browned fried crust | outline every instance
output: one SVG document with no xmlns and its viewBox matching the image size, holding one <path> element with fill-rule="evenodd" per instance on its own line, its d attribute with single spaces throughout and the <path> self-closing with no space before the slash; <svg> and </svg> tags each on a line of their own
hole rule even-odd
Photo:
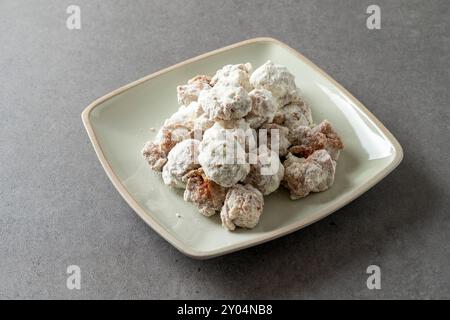
<svg viewBox="0 0 450 320">
<path fill-rule="evenodd" d="M 210 215 L 214 213 L 214 211 L 219 211 L 223 205 L 226 195 L 227 188 L 225 188 L 217 184 L 213 181 L 207 178 L 202 168 L 191 171 L 184 176 L 182 180 L 186 182 L 186 191 L 189 196 L 189 200 L 191 201 L 199 207 L 201 212 L 206 215 Z"/>
<path fill-rule="evenodd" d="M 342 141 L 334 129 L 332 125 L 328 120 L 325 120 L 315 128 L 314 127 L 313 132 L 316 130 L 325 135 L 327 140 L 328 144 L 329 145 L 335 149 L 341 150 L 345 147 L 344 146 Z"/>
<path fill-rule="evenodd" d="M 167 161 L 167 155 L 166 153 L 162 151 L 159 145 L 152 142 L 148 142 L 144 147 L 142 151 L 142 153 L 144 157 L 153 170 L 157 171 L 161 171 L 163 166 L 164 166 Z"/>
<path fill-rule="evenodd" d="M 179 128 L 183 128 L 186 126 L 182 124 L 174 124 L 169 127 L 164 127 L 162 128 L 162 132 L 163 138 L 160 147 L 162 152 L 163 152 L 167 155 L 170 151 L 179 141 L 173 140 L 172 137 L 172 131 L 175 129 Z M 194 130 L 190 131 L 186 137 L 186 139 L 189 138 L 193 138 L 193 131 Z"/>
<path fill-rule="evenodd" d="M 317 150 L 330 148 L 336 150 L 342 150 L 344 146 L 342 141 L 335 131 L 330 122 L 325 120 L 314 128 L 311 131 L 310 135 L 307 137 L 302 145 L 297 145 L 290 148 L 287 150 L 298 157 L 307 158 Z"/>
<path fill-rule="evenodd" d="M 309 143 L 290 147 L 288 151 L 298 157 L 304 158 L 308 158 L 314 151 L 322 149 L 325 149 L 326 143 L 326 137 L 322 133 L 318 133 L 309 139 Z"/>
</svg>

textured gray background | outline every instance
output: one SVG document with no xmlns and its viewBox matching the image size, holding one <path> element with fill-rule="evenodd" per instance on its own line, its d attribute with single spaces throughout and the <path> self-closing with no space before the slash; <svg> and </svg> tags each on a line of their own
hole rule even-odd
<svg viewBox="0 0 450 320">
<path fill-rule="evenodd" d="M 354 298 L 450 298 L 450 205 L 449 135 L 450 1 L 169 1 L 0 1 L 0 298 Z M 400 167 L 367 193 L 333 215 L 303 230 L 266 244 L 208 261 L 195 261 L 182 255 L 141 221 L 116 192 L 98 162 L 80 120 L 80 113 L 92 100 L 129 82 L 198 54 L 255 36 L 271 36 L 282 40 L 309 57 L 363 102 L 393 133 L 404 147 L 405 157 Z M 382 9 L 382 30 L 370 31 L 365 26 L 367 5 L 377 3 Z M 69 4 L 81 5 L 82 31 L 70 31 L 65 27 L 66 9 Z M 366 287 L 366 267 L 377 263 L 382 269 L 382 290 L 369 291 Z M 76 264 L 82 268 L 82 290 L 66 290 L 66 266 Z"/>
</svg>

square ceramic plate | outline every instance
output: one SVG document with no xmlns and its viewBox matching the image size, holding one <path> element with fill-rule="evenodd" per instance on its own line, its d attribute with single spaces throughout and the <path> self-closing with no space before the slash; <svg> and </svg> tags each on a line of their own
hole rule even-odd
<svg viewBox="0 0 450 320">
<path fill-rule="evenodd" d="M 112 92 L 94 102 L 83 111 L 82 119 L 101 164 L 117 190 L 142 219 L 170 243 L 187 255 L 196 258 L 211 258 L 265 242 L 295 231 L 323 218 L 355 199 L 382 179 L 400 163 L 403 155 L 401 146 L 390 132 L 354 97 L 328 75 L 299 53 L 285 44 L 270 38 L 255 38 L 204 54 L 155 73 Z M 334 123 L 344 142 L 345 146 L 338 163 L 334 186 L 328 191 L 311 195 L 303 199 L 295 201 L 290 200 L 287 191 L 282 188 L 265 199 L 264 212 L 258 225 L 253 229 L 230 232 L 222 228 L 218 215 L 211 218 L 203 217 L 192 204 L 183 201 L 182 191 L 172 189 L 164 185 L 160 176 L 152 171 L 141 157 L 140 151 L 144 143 L 156 135 L 150 128 L 159 128 L 165 119 L 177 110 L 176 86 L 199 74 L 213 75 L 216 70 L 227 64 L 250 62 L 255 68 L 270 59 L 275 63 L 285 65 L 296 77 L 296 81 L 312 109 L 315 123 L 327 118 Z"/>
</svg>

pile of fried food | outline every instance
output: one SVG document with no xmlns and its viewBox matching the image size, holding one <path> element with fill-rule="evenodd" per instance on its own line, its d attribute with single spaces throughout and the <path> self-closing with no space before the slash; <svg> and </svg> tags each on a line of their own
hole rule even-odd
<svg viewBox="0 0 450 320">
<path fill-rule="evenodd" d="M 142 151 L 143 156 L 154 171 L 162 172 L 162 178 L 165 184 L 172 187 L 184 189 L 184 200 L 191 202 L 198 207 L 200 213 L 208 217 L 220 212 L 223 227 L 231 231 L 238 227 L 251 229 L 256 226 L 263 211 L 264 197 L 277 190 L 281 184 L 288 189 L 292 199 L 302 198 L 313 192 L 325 191 L 333 184 L 338 156 L 343 147 L 343 143 L 330 122 L 326 120 L 314 125 L 310 108 L 302 99 L 294 77 L 286 67 L 268 61 L 253 72 L 251 64 L 226 65 L 211 78 L 200 74 L 177 88 L 177 96 L 180 107 L 177 112 L 164 122 L 155 139 L 146 143 Z"/>
</svg>

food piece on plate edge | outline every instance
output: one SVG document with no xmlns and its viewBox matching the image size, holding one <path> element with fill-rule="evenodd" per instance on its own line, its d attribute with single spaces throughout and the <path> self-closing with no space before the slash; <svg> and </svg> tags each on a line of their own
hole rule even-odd
<svg viewBox="0 0 450 320">
<path fill-rule="evenodd" d="M 183 180 L 186 184 L 186 188 L 184 194 L 184 200 L 194 203 L 202 214 L 208 217 L 211 216 L 220 211 L 225 200 L 226 194 L 228 189 L 219 185 L 206 177 L 202 168 L 194 170 L 187 173 L 183 178 Z"/>
<path fill-rule="evenodd" d="M 199 168 L 200 166 L 198 162 L 199 150 L 198 152 L 200 141 L 193 139 L 186 139 L 176 145 L 169 153 L 167 163 L 163 166 L 162 177 L 165 184 L 175 188 L 179 188 L 184 189 L 186 186 L 183 180 L 183 176 L 191 170 Z"/>
<path fill-rule="evenodd" d="M 235 230 L 236 226 L 250 229 L 255 227 L 258 223 L 263 210 L 264 202 L 264 198 L 262 194 L 259 190 L 248 184 L 244 185 L 240 184 L 235 184 L 228 192 L 223 206 L 221 212 L 221 218 L 223 227 L 229 230 Z"/>
<path fill-rule="evenodd" d="M 327 151 L 322 149 L 314 152 L 307 158 L 298 158 L 291 154 L 288 154 L 287 158 L 283 164 L 285 169 L 283 181 L 283 185 L 287 187 L 290 191 L 291 199 L 296 200 L 307 196 L 312 192 L 319 192 L 327 190 L 334 182 L 336 163 L 331 157 Z"/>
<path fill-rule="evenodd" d="M 303 133 L 298 135 L 297 144 L 288 149 L 290 153 L 305 158 L 309 157 L 313 152 L 321 149 L 325 149 L 329 153 L 333 160 L 337 161 L 339 157 L 340 152 L 344 147 L 343 143 L 341 139 L 330 122 L 328 120 L 324 120 L 318 125 L 312 128 L 305 129 Z"/>
</svg>

